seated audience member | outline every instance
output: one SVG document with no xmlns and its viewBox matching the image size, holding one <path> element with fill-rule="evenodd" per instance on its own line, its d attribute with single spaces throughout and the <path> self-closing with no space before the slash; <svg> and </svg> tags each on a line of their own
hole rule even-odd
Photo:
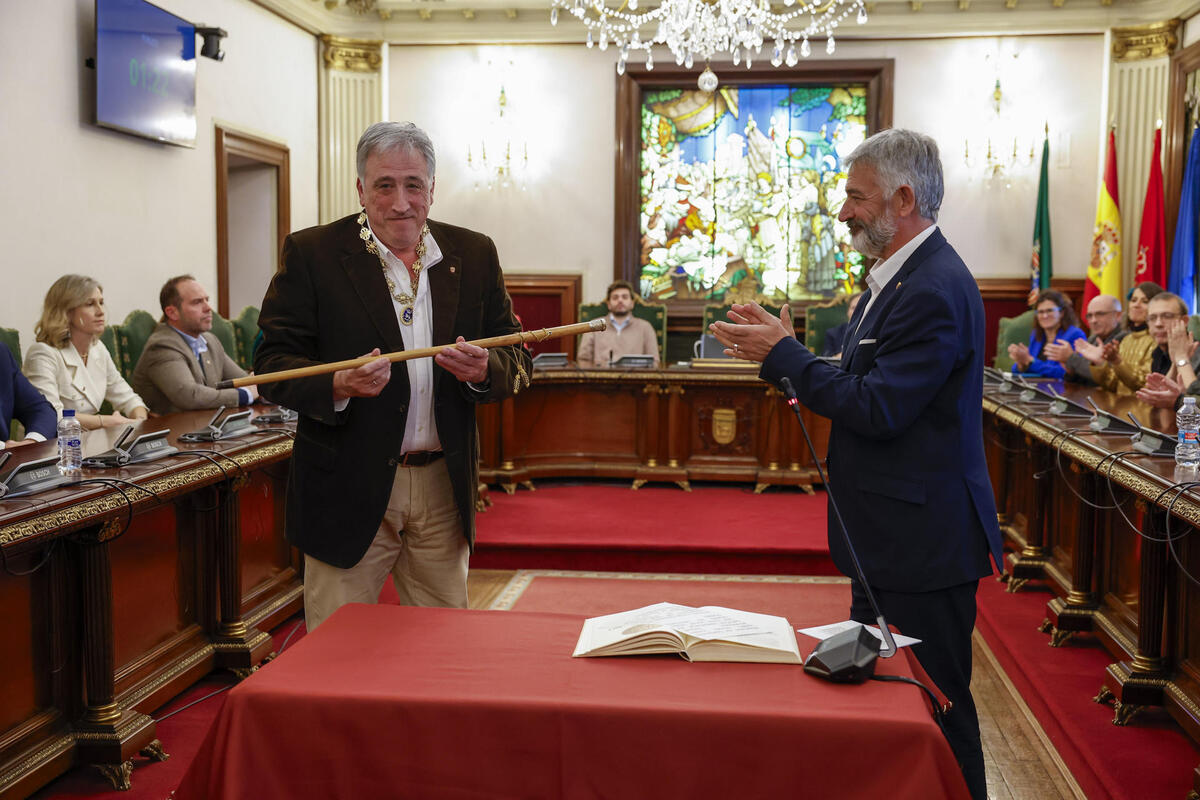
<svg viewBox="0 0 1200 800">
<path fill-rule="evenodd" d="M 1089 302 L 1086 316 L 1090 335 L 1086 342 L 1101 347 L 1110 342 L 1119 342 L 1126 333 L 1121 327 L 1120 322 L 1121 303 L 1117 297 L 1102 294 L 1095 297 Z M 1047 343 L 1043 350 L 1046 359 L 1056 361 L 1063 364 L 1065 371 L 1065 380 L 1092 386 L 1096 385 L 1091 375 L 1091 363 L 1082 355 L 1066 344 Z M 1075 340 L 1076 347 L 1086 340 Z"/>
<path fill-rule="evenodd" d="M 1184 394 L 1200 395 L 1200 350 L 1188 331 L 1189 318 L 1185 301 L 1170 292 L 1161 292 L 1151 301 L 1148 318 L 1151 335 L 1157 345 L 1152 353 L 1152 371 L 1147 375 L 1145 385 L 1136 392 L 1138 399 L 1152 406 L 1164 408 L 1175 408 Z"/>
<path fill-rule="evenodd" d="M 213 312 L 205 288 L 189 274 L 168 280 L 159 293 L 163 317 L 148 339 L 131 378 L 133 385 L 149 402 L 154 413 L 169 413 L 188 410 L 249 405 L 257 399 L 256 387 L 220 389 L 215 388 L 222 381 L 248 375 L 228 355 L 215 335 L 211 333 Z"/>
<path fill-rule="evenodd" d="M 587 367 L 606 367 L 624 355 L 653 355 L 655 367 L 659 365 L 659 347 L 656 333 L 649 323 L 632 315 L 635 301 L 633 287 L 628 281 L 617 280 L 608 287 L 606 301 L 609 312 L 607 330 L 583 334 L 577 359 L 579 365 Z"/>
<path fill-rule="evenodd" d="M 1133 394 L 1145 384 L 1147 375 L 1151 372 L 1151 360 L 1156 344 L 1149 331 L 1147 319 L 1149 305 L 1154 297 L 1163 292 L 1163 288 L 1152 282 L 1143 282 L 1130 290 L 1128 307 L 1124 319 L 1125 336 L 1118 342 L 1109 342 L 1102 346 L 1081 342 L 1076 343 L 1076 351 L 1092 364 L 1091 371 L 1092 380 L 1100 387 L 1120 395 Z"/>
<path fill-rule="evenodd" d="M 65 408 L 74 409 L 82 428 L 89 430 L 126 424 L 148 417 L 146 404 L 120 374 L 108 350 L 99 339 L 106 326 L 102 287 L 93 279 L 78 275 L 65 275 L 53 283 L 45 297 L 42 315 L 35 328 L 36 341 L 27 351 L 23 369 L 30 382 L 59 413 Z M 116 410 L 110 414 L 100 414 L 101 408 L 106 401 Z"/>
<path fill-rule="evenodd" d="M 1077 340 L 1086 339 L 1086 335 L 1078 326 L 1078 319 L 1069 299 L 1056 290 L 1043 290 L 1038 296 L 1036 303 L 1036 323 L 1031 333 L 1028 345 L 1010 344 L 1007 352 L 1014 362 L 1012 371 L 1023 375 L 1063 379 L 1065 372 L 1063 364 L 1043 357 L 1043 350 L 1047 343 L 1057 343 L 1069 346 Z"/>
<path fill-rule="evenodd" d="M 831 328 L 826 331 L 821 355 L 825 357 L 840 357 L 842 352 L 849 325 L 863 292 L 858 292 L 851 295 L 847 303 L 847 321 Z"/>
<path fill-rule="evenodd" d="M 3 428 L 4 439 L 0 439 L 0 451 L 32 443 L 45 441 L 56 436 L 56 415 L 54 409 L 19 370 L 14 357 L 5 344 L 0 344 L 0 424 Z M 19 440 L 8 439 L 13 418 L 19 421 L 25 429 L 24 438 Z"/>
</svg>

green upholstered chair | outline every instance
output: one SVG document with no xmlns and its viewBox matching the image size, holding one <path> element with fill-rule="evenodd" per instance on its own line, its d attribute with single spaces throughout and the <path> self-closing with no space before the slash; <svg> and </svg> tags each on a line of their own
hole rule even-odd
<svg viewBox="0 0 1200 800">
<path fill-rule="evenodd" d="M 237 352 L 234 327 L 232 323 L 214 311 L 212 321 L 212 333 L 217 337 L 225 351 L 235 362 L 238 361 L 236 354 Z"/>
<path fill-rule="evenodd" d="M 1188 327 L 1190 334 L 1194 340 L 1200 341 L 1200 314 L 1192 314 L 1189 318 Z"/>
<path fill-rule="evenodd" d="M 258 323 L 259 309 L 252 306 L 246 306 L 238 316 L 230 321 L 233 327 L 236 353 L 230 353 L 235 361 L 244 369 L 248 371 L 252 370 L 254 350 L 259 331 Z"/>
<path fill-rule="evenodd" d="M 812 352 L 819 355 L 823 352 L 825 332 L 829 329 L 847 321 L 847 306 L 850 295 L 841 294 L 827 302 L 812 304 L 805 307 L 803 312 L 804 322 L 804 344 Z"/>
<path fill-rule="evenodd" d="M 105 346 L 114 362 L 120 370 L 121 360 L 119 349 L 120 325 L 106 325 L 104 332 L 100 336 L 101 343 Z"/>
<path fill-rule="evenodd" d="M 11 352 L 19 369 L 22 366 L 23 356 L 20 345 L 19 332 L 15 329 L 6 328 L 0 327 L 0 342 L 7 346 Z"/>
<path fill-rule="evenodd" d="M 702 317 L 701 333 L 707 333 L 712 322 L 717 321 L 728 322 L 728 313 L 732 307 L 732 304 L 725 305 L 706 305 L 703 310 Z M 780 315 L 781 307 L 760 303 L 766 311 L 776 317 Z"/>
<path fill-rule="evenodd" d="M 660 364 L 666 365 L 666 346 L 667 308 L 665 304 L 646 303 L 638 296 L 634 304 L 633 315 L 650 323 L 655 330 L 658 341 L 660 353 Z M 607 315 L 608 309 L 605 302 L 587 304 L 580 304 L 579 321 L 584 322 Z"/>
<path fill-rule="evenodd" d="M 1036 314 L 1033 308 L 1013 318 L 1001 317 L 998 322 L 997 346 L 994 367 L 1002 371 L 1010 371 L 1014 361 L 1008 356 L 1008 346 L 1015 343 L 1027 344 L 1035 322 Z"/>
<path fill-rule="evenodd" d="M 145 346 L 157 323 L 154 317 L 144 310 L 133 310 L 116 330 L 117 351 L 119 355 L 118 368 L 124 378 L 129 380 Z"/>
</svg>

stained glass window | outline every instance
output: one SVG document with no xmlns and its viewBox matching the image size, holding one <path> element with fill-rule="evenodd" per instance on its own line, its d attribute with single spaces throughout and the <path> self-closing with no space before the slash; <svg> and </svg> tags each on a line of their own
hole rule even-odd
<svg viewBox="0 0 1200 800">
<path fill-rule="evenodd" d="M 841 160 L 866 137 L 867 85 L 821 86 L 723 85 L 713 93 L 690 89 L 644 87 L 641 109 L 640 198 L 640 290 L 650 300 L 689 299 L 720 303 L 750 299 L 777 306 L 786 301 L 825 298 L 850 288 L 863 269 L 861 257 L 851 246 L 848 228 L 836 219 L 844 198 L 845 171 Z"/>
</svg>

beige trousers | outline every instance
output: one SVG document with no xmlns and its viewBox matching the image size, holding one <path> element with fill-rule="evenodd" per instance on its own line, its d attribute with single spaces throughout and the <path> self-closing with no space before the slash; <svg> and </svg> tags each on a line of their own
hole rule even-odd
<svg viewBox="0 0 1200 800">
<path fill-rule="evenodd" d="M 341 606 L 350 603 L 376 603 L 384 582 L 390 572 L 402 605 L 467 608 L 466 589 L 469 551 L 454 499 L 445 459 L 420 467 L 398 467 L 386 513 L 374 539 L 363 558 L 353 567 L 344 570 L 305 555 L 304 596 L 306 624 L 309 633 Z"/>
</svg>

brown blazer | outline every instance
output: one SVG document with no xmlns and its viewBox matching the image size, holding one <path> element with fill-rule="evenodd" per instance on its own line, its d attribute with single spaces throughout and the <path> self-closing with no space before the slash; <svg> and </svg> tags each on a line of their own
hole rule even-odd
<svg viewBox="0 0 1200 800">
<path fill-rule="evenodd" d="M 361 560 L 384 517 L 401 449 L 410 390 L 405 362 L 393 363 L 391 380 L 377 398 L 352 398 L 344 412 L 333 411 L 332 374 L 262 385 L 262 395 L 300 413 L 287 491 L 286 528 L 288 540 L 305 553 L 334 566 L 346 569 Z M 255 354 L 256 374 L 359 357 L 377 347 L 384 353 L 404 350 L 399 324 L 378 258 L 365 249 L 354 215 L 331 223 L 293 233 L 284 242 L 281 267 L 264 297 L 259 322 L 264 337 Z M 428 224 L 445 260 L 427 273 L 432 296 L 434 344 L 452 343 L 459 334 L 469 340 L 517 332 L 521 328 L 514 317 L 493 241 L 480 233 L 430 220 Z M 489 390 L 480 394 L 434 364 L 434 414 L 465 536 L 473 547 L 475 502 L 478 484 L 478 446 L 474 404 L 498 400 L 526 386 L 532 363 L 523 347 L 509 346 L 489 350 Z"/>
<path fill-rule="evenodd" d="M 188 410 L 216 408 L 221 406 L 236 407 L 240 404 L 239 390 L 235 389 L 216 389 L 221 381 L 243 377 L 247 374 L 228 355 L 215 335 L 210 332 L 202 333 L 209 350 L 202 355 L 204 362 L 203 372 L 194 353 L 179 333 L 166 323 L 159 323 L 149 337 L 129 381 L 153 413 L 164 414 Z"/>
</svg>

